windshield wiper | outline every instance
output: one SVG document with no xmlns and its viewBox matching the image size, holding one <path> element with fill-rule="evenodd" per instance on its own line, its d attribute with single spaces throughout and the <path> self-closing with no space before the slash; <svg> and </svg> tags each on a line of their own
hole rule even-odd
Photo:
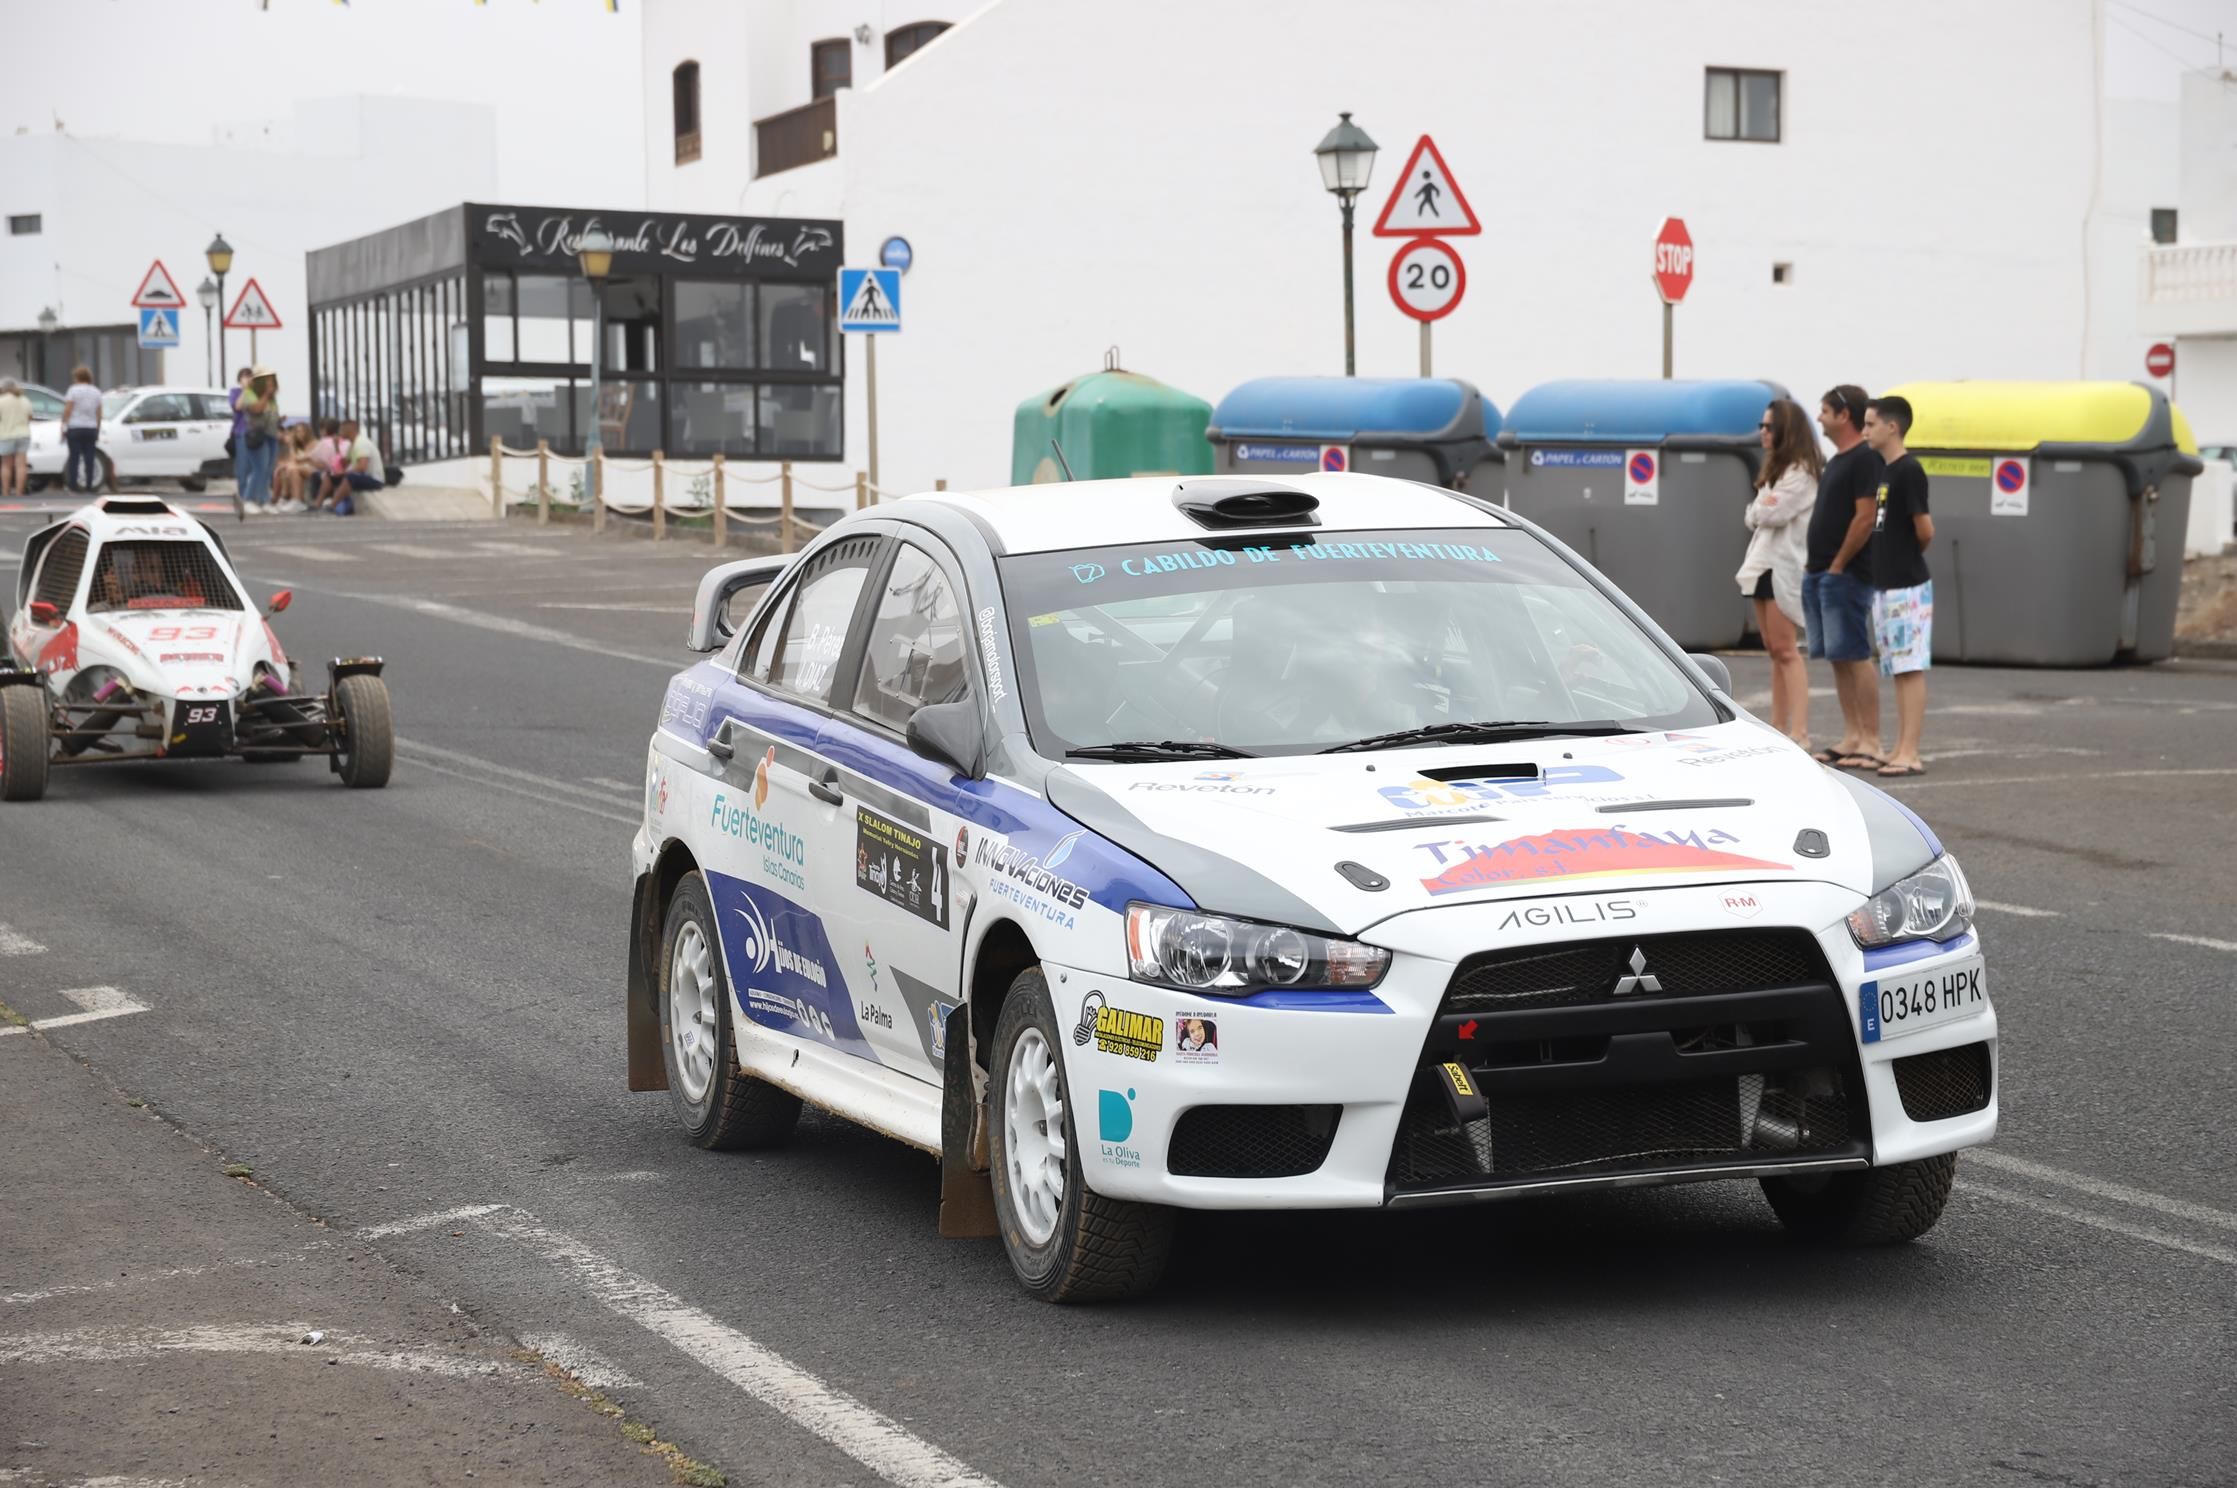
<svg viewBox="0 0 2237 1488">
<path fill-rule="evenodd" d="M 1253 758 L 1249 752 L 1212 742 L 1167 740 L 1163 741 L 1126 741 L 1068 749 L 1065 757 L 1110 760 L 1154 760 L 1162 758 Z"/>
<path fill-rule="evenodd" d="M 1537 720 L 1502 721 L 1465 721 L 1445 722 L 1375 735 L 1326 748 L 1319 753 L 1342 753 L 1434 743 L 1483 743 L 1545 738 L 1607 736 L 1647 732 L 1611 720 L 1567 722 Z"/>
</svg>

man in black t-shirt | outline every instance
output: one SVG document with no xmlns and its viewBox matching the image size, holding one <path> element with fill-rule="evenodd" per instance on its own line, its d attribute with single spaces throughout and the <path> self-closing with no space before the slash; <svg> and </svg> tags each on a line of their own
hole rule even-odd
<svg viewBox="0 0 2237 1488">
<path fill-rule="evenodd" d="M 1928 507 L 1928 478 L 1919 460 L 1907 452 L 1904 441 L 1913 422 L 1912 406 L 1900 396 L 1887 396 L 1867 404 L 1864 437 L 1887 465 L 1877 490 L 1871 561 L 1875 585 L 1874 626 L 1881 674 L 1894 679 L 1898 719 L 1897 745 L 1877 775 L 1892 778 L 1925 774 L 1920 752 L 1932 634 L 1932 584 L 1924 553 L 1934 534 Z"/>
<path fill-rule="evenodd" d="M 1861 437 L 1867 399 L 1862 387 L 1840 384 L 1823 396 L 1817 421 L 1836 452 L 1821 474 L 1818 497 L 1809 519 L 1802 595 L 1809 656 L 1830 660 L 1845 728 L 1837 744 L 1814 755 L 1821 762 L 1851 769 L 1876 769 L 1884 763 L 1880 748 L 1878 679 L 1873 664 L 1872 611 L 1873 597 L 1869 549 L 1882 461 Z"/>
</svg>

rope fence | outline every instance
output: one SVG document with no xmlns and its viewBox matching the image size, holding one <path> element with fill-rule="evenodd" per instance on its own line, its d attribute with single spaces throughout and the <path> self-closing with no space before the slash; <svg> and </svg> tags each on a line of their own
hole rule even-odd
<svg viewBox="0 0 2237 1488">
<path fill-rule="evenodd" d="M 479 483 L 498 518 L 517 508 L 534 508 L 539 523 L 549 523 L 553 513 L 590 515 L 594 529 L 603 530 L 609 513 L 650 517 L 654 539 L 665 539 L 669 518 L 710 518 L 714 543 L 725 544 L 732 523 L 756 531 L 773 529 L 782 552 L 793 552 L 803 541 L 828 529 L 849 508 L 848 500 L 825 501 L 814 498 L 832 494 L 851 499 L 851 509 L 859 510 L 899 493 L 880 491 L 859 471 L 851 481 L 828 483 L 804 479 L 787 460 L 772 472 L 758 475 L 732 468 L 721 454 L 702 460 L 670 460 L 658 451 L 647 460 L 555 454 L 544 441 L 533 448 L 514 448 L 493 437 Z M 802 514 L 803 505 L 824 519 L 812 520 Z"/>
</svg>

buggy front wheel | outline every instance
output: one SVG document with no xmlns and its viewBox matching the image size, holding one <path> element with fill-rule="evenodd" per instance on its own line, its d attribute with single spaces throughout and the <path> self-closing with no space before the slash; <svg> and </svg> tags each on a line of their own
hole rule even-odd
<svg viewBox="0 0 2237 1488">
<path fill-rule="evenodd" d="M 0 800 L 23 801 L 40 799 L 47 785 L 50 753 L 50 728 L 44 684 L 0 686 Z"/>
<path fill-rule="evenodd" d="M 341 678 L 334 688 L 334 713 L 341 728 L 334 768 L 344 784 L 352 788 L 381 788 L 389 781 L 394 757 L 394 736 L 389 694 L 384 681 L 378 676 L 360 673 Z"/>
</svg>

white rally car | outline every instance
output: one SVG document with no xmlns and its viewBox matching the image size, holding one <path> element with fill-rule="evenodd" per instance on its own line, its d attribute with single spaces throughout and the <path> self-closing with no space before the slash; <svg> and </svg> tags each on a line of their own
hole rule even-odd
<svg viewBox="0 0 2237 1488">
<path fill-rule="evenodd" d="M 1996 1029 L 1964 875 L 1917 816 L 1876 788 L 1824 768 L 1734 704 L 1721 662 L 1685 655 L 1601 575 L 1529 523 L 1446 490 L 1355 474 L 1145 479 L 913 497 L 848 517 L 797 558 L 725 564 L 701 583 L 692 645 L 715 654 L 671 680 L 649 754 L 627 986 L 630 1088 L 667 1088 L 689 1139 L 713 1148 L 781 1141 L 806 1100 L 940 1156 L 944 1233 L 999 1233 L 1023 1285 L 1051 1300 L 1127 1294 L 1151 1284 L 1167 1256 L 1174 1209 L 1395 1206 L 1710 1178 L 1756 1178 L 1790 1229 L 1851 1244 L 1909 1240 L 1933 1225 L 1950 1191 L 1957 1151 L 1995 1134 Z"/>
<path fill-rule="evenodd" d="M 52 766 L 116 761 L 234 756 L 257 762 L 283 762 L 321 754 L 349 787 L 384 786 L 394 760 L 390 702 L 378 657 L 330 661 L 326 691 L 308 695 L 266 618 L 252 606 L 215 530 L 159 499 L 111 496 L 31 535 L 22 557 L 7 637 L 10 656 L 0 661 L 0 800 L 29 800 L 42 796 Z M 291 593 L 282 590 L 266 614 L 286 609 Z"/>
</svg>

